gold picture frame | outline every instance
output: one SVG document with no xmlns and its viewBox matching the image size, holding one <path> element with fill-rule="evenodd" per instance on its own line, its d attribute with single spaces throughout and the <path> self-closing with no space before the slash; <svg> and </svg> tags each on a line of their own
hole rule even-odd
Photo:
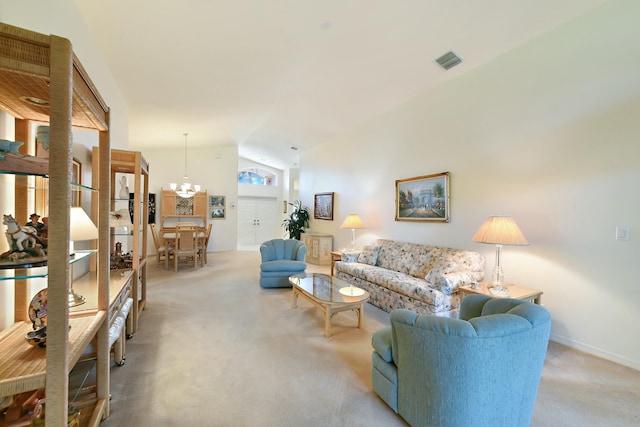
<svg viewBox="0 0 640 427">
<path fill-rule="evenodd" d="M 396 180 L 396 192 L 395 221 L 422 222 L 450 222 L 450 211 L 449 172 L 420 176 L 406 179 Z"/>
</svg>

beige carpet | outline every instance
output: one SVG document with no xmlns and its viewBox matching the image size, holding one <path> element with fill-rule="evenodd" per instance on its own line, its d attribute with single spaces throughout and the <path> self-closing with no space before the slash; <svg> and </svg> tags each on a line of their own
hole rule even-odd
<svg viewBox="0 0 640 427">
<path fill-rule="evenodd" d="M 355 313 L 338 313 L 333 320 L 333 336 L 328 339 L 323 336 L 323 318 L 320 310 L 300 299 L 296 310 L 291 308 L 291 291 L 287 289 L 261 289 L 258 284 L 259 256 L 258 252 L 224 252 L 209 254 L 209 264 L 197 271 L 185 266 L 177 273 L 150 264 L 147 308 L 141 317 L 140 330 L 127 342 L 126 365 L 112 368 L 111 416 L 102 425 L 113 426 L 406 426 L 371 390 L 371 333 L 387 324 L 388 314 L 368 304 L 365 309 L 365 330 L 357 330 Z M 640 373 L 554 344 L 549 351 L 532 426 L 631 426 L 640 423 Z M 311 271 L 328 272 L 328 268 L 309 265 Z"/>
</svg>

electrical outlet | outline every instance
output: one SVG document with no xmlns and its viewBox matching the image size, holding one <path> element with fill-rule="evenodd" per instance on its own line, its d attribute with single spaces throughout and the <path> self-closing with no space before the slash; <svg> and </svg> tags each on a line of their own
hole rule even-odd
<svg viewBox="0 0 640 427">
<path fill-rule="evenodd" d="M 630 232 L 629 227 L 623 226 L 617 226 L 616 229 L 616 240 L 630 240 Z"/>
</svg>

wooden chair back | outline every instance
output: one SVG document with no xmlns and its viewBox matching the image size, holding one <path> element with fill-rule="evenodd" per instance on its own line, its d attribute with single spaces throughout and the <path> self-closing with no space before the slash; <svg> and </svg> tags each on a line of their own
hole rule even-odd
<svg viewBox="0 0 640 427">
<path fill-rule="evenodd" d="M 198 228 L 194 225 L 196 224 L 186 225 L 178 223 L 176 226 L 176 239 L 174 251 L 174 270 L 178 272 L 178 262 L 180 258 L 193 258 L 194 268 L 196 268 L 199 260 L 198 251 Z"/>
<path fill-rule="evenodd" d="M 201 249 L 202 262 L 207 264 L 207 250 L 211 232 L 212 228 L 212 223 L 209 223 L 209 224 L 205 232 L 204 231 L 204 236 L 202 240 Z"/>
<path fill-rule="evenodd" d="M 168 246 L 164 242 L 164 240 L 161 241 L 158 235 L 155 224 L 149 224 L 150 226 L 153 238 L 157 253 L 157 260 L 158 264 L 167 257 L 169 250 Z"/>
</svg>

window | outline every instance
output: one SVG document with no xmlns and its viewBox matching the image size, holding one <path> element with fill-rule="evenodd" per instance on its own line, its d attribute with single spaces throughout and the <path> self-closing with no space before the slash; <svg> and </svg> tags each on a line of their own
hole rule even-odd
<svg viewBox="0 0 640 427">
<path fill-rule="evenodd" d="M 276 175 L 266 170 L 258 168 L 248 168 L 242 170 L 238 172 L 238 183 L 241 184 L 263 185 L 272 186 L 276 186 L 277 182 Z"/>
</svg>

